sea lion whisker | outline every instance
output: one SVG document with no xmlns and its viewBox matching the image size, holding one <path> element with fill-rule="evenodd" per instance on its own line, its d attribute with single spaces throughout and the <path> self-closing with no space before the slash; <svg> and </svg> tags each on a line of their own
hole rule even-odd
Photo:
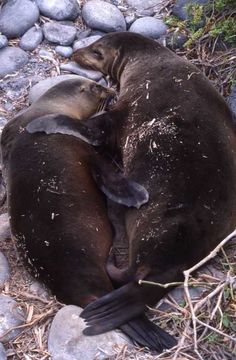
<svg viewBox="0 0 236 360">
<path fill-rule="evenodd" d="M 109 73 L 114 80 L 119 81 L 118 77 L 116 76 L 118 75 L 116 69 L 116 68 L 119 64 L 119 51 L 118 51 L 115 57 L 113 62 L 112 63 L 110 67 Z"/>
<path fill-rule="evenodd" d="M 105 100 L 101 100 L 101 102 L 100 102 L 96 111 L 96 113 L 98 113 L 102 110 L 104 109 Z"/>
</svg>

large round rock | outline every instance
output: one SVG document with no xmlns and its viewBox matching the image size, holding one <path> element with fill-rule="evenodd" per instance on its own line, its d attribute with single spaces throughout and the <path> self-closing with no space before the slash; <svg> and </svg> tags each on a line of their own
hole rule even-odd
<svg viewBox="0 0 236 360">
<path fill-rule="evenodd" d="M 70 57 L 73 53 L 73 49 L 71 47 L 67 46 L 62 46 L 58 45 L 57 47 L 56 45 L 55 52 L 61 56 L 66 58 Z"/>
<path fill-rule="evenodd" d="M 0 252 L 0 288 L 1 290 L 4 286 L 5 282 L 9 280 L 10 275 L 10 271 L 9 264 L 6 258 L 2 252 Z"/>
<path fill-rule="evenodd" d="M 3 241 L 11 239 L 10 225 L 9 221 L 9 217 L 7 213 L 4 213 L 0 215 L 0 237 L 1 241 Z M 1 120 L 0 127 L 1 132 L 2 131 L 2 127 L 4 124 L 5 126 L 7 122 L 3 121 L 3 124 Z M 6 265 L 6 262 L 1 260 L 0 263 L 4 265 L 5 267 L 4 262 Z M 0 272 L 4 273 L 3 272 L 0 264 Z M 4 274 L 1 274 L 0 277 L 1 279 L 1 276 Z"/>
<path fill-rule="evenodd" d="M 8 44 L 8 40 L 6 36 L 4 35 L 0 35 L 0 49 L 6 47 Z"/>
<path fill-rule="evenodd" d="M 14 328 L 18 326 L 23 324 L 25 320 L 25 314 L 18 303 L 9 296 L 3 295 L 1 293 L 0 298 L 0 333 L 1 341 L 6 342 L 10 341 L 11 340 L 17 336 L 22 330 L 23 329 L 16 329 Z"/>
<path fill-rule="evenodd" d="M 126 31 L 126 25 L 124 17 L 120 11 L 117 7 L 111 4 L 104 1 L 96 0 L 91 0 L 86 3 L 83 7 L 82 12 L 82 16 L 87 25 L 91 28 L 100 30 L 106 32 Z"/>
<path fill-rule="evenodd" d="M 50 329 L 48 341 L 48 348 L 53 360 L 79 360 L 77 359 L 89 360 L 93 359 L 102 360 L 109 359 L 116 354 L 114 347 L 115 344 L 122 347 L 129 345 L 129 341 L 125 335 L 117 331 L 111 331 L 106 333 L 91 337 L 83 335 L 82 332 L 85 327 L 84 321 L 80 316 L 82 309 L 72 304 L 61 309 L 54 318 Z"/>
<path fill-rule="evenodd" d="M 90 45 L 94 42 L 101 38 L 101 36 L 99 35 L 95 35 L 79 40 L 75 41 L 73 45 L 73 51 L 75 51 L 79 49 Z"/>
<path fill-rule="evenodd" d="M 56 22 L 49 22 L 44 24 L 43 28 L 43 32 L 46 39 L 51 42 L 54 43 L 61 45 L 67 46 L 72 44 L 75 38 L 76 34 L 76 28 L 72 26 L 66 25 L 61 24 Z"/>
<path fill-rule="evenodd" d="M 36 0 L 36 2 L 42 14 L 52 19 L 59 20 L 74 20 L 79 14 L 79 6 L 77 1 L 75 0 L 55 0 L 51 1 L 47 0 Z"/>
<path fill-rule="evenodd" d="M 21 39 L 19 45 L 23 50 L 30 51 L 34 50 L 42 41 L 43 39 L 43 33 L 41 28 L 38 28 L 34 26 L 25 33 Z"/>
<path fill-rule="evenodd" d="M 0 360 L 7 360 L 7 357 L 6 352 L 3 345 L 2 344 L 1 342 L 0 344 Z"/>
<path fill-rule="evenodd" d="M 160 37 L 162 35 L 166 33 L 167 29 L 167 27 L 162 20 L 157 19 L 153 17 L 142 17 L 144 18 L 137 19 L 131 26 L 129 30 L 130 31 L 142 34 L 142 35 L 156 39 Z"/>
<path fill-rule="evenodd" d="M 20 69 L 23 66 L 28 62 L 28 56 L 25 51 L 17 47 L 7 47 L 0 50 L 0 78 L 5 76 L 5 75 L 13 72 Z"/>
<path fill-rule="evenodd" d="M 66 71 L 71 72 L 80 76 L 88 78 L 95 81 L 99 81 L 102 77 L 103 74 L 101 72 L 83 68 L 77 63 L 73 61 L 72 62 L 64 63 L 63 62 L 60 66 L 60 69 Z"/>
<path fill-rule="evenodd" d="M 133 7 L 139 10 L 143 10 L 151 8 L 155 8 L 154 7 L 163 3 L 163 0 L 127 0 L 128 5 L 131 7 Z"/>
<path fill-rule="evenodd" d="M 18 37 L 23 35 L 28 29 L 32 27 L 39 17 L 39 10 L 37 6 L 32 1 L 28 0 L 9 0 L 3 7 L 0 13 L 0 32 L 10 38 Z"/>
</svg>

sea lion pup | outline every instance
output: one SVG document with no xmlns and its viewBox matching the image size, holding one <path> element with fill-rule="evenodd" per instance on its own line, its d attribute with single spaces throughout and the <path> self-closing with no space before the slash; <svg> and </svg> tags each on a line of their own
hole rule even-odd
<svg viewBox="0 0 236 360">
<path fill-rule="evenodd" d="M 8 123 L 4 128 L 1 141 L 5 177 L 7 181 L 8 207 L 10 218 L 11 231 L 16 240 L 17 245 L 34 274 L 46 283 L 55 295 L 63 302 L 78 305 L 84 307 L 92 301 L 106 294 L 114 288 L 107 274 L 105 265 L 112 243 L 112 228 L 107 215 L 106 198 L 98 188 L 91 170 L 95 166 L 102 164 L 94 148 L 82 141 L 71 137 L 58 134 L 49 136 L 40 133 L 32 135 L 25 131 L 26 124 L 39 117 L 39 124 L 45 121 L 49 123 L 56 119 L 61 123 L 67 119 L 75 123 L 79 119 L 83 120 L 92 115 L 100 107 L 111 91 L 93 82 L 83 78 L 76 80 L 69 80 L 55 86 L 49 90 L 25 112 Z M 135 319 L 121 327 L 124 332 L 141 345 L 157 350 L 166 348 L 172 339 L 163 331 L 144 318 Z M 105 161 L 105 169 L 108 182 L 117 176 L 122 180 L 120 185 L 115 178 L 115 184 L 118 188 L 117 201 L 127 184 L 119 173 L 112 174 L 113 169 Z"/>
<path fill-rule="evenodd" d="M 153 306 L 168 290 L 157 286 L 139 285 L 139 279 L 161 283 L 169 283 L 183 280 L 183 270 L 191 266 L 203 257 L 236 226 L 236 139 L 229 109 L 223 99 L 198 69 L 189 62 L 152 40 L 130 32 L 108 34 L 89 46 L 75 51 L 74 58 L 79 64 L 108 74 L 120 84 L 120 94 L 117 102 L 109 113 L 102 116 L 101 120 L 115 122 L 118 129 L 118 147 L 121 152 L 125 174 L 145 187 L 149 193 L 149 202 L 139 209 L 127 209 L 125 216 L 129 240 L 130 262 L 129 276 L 130 282 L 87 306 L 82 315 L 89 325 L 85 333 L 92 334 L 101 333 L 116 327 L 146 310 L 146 305 Z"/>
</svg>

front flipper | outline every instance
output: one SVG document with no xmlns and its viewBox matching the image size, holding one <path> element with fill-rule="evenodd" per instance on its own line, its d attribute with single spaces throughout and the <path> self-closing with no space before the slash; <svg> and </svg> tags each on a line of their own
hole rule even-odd
<svg viewBox="0 0 236 360">
<path fill-rule="evenodd" d="M 55 114 L 49 114 L 35 119 L 26 126 L 26 130 L 30 133 L 44 132 L 47 134 L 55 134 L 57 133 L 74 136 L 94 146 L 98 146 L 103 144 L 105 136 L 104 132 L 99 132 L 94 129 L 83 124 L 82 122 L 72 118 L 65 115 Z"/>
<path fill-rule="evenodd" d="M 146 189 L 141 185 L 135 182 L 128 179 L 121 171 L 117 171 L 111 163 L 111 160 L 106 162 L 104 158 L 103 160 L 94 165 L 94 170 L 93 172 L 94 178 L 98 186 L 105 195 L 111 200 L 117 203 L 124 205 L 128 207 L 134 207 L 139 208 L 149 200 L 149 195 Z"/>
</svg>

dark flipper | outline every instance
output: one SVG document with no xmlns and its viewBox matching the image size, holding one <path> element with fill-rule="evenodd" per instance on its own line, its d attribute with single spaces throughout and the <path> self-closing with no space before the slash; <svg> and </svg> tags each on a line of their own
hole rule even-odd
<svg viewBox="0 0 236 360">
<path fill-rule="evenodd" d="M 121 330 L 140 346 L 148 347 L 150 350 L 154 350 L 159 353 L 166 349 L 172 348 L 173 346 L 177 345 L 177 341 L 173 337 L 163 330 L 158 326 L 153 323 L 144 315 L 133 319 L 128 322 L 120 327 Z"/>
<path fill-rule="evenodd" d="M 81 317 L 84 318 L 89 327 L 85 329 L 86 335 L 93 335 L 109 331 L 118 327 L 122 325 L 133 318 L 134 318 L 145 312 L 146 308 L 145 300 L 142 297 L 140 291 L 141 287 L 136 283 L 132 282 L 127 284 L 123 286 L 118 289 L 114 290 L 101 298 L 90 304 L 81 312 Z"/>
<path fill-rule="evenodd" d="M 97 155 L 94 159 L 93 167 L 94 169 L 94 177 L 99 187 L 107 197 L 113 201 L 126 206 L 139 208 L 143 204 L 147 202 L 149 197 L 148 193 L 144 187 L 126 178 L 120 171 L 116 171 L 111 163 L 111 160 L 106 160 L 100 156 Z M 44 132 L 47 134 L 54 134 L 59 133 L 74 136 L 92 145 L 96 146 L 101 145 L 104 141 L 104 132 L 100 131 L 96 128 L 88 127 L 79 121 L 64 115 L 56 114 L 52 114 L 44 116 L 35 119 L 29 123 L 26 128 L 29 133 Z"/>
<path fill-rule="evenodd" d="M 83 332 L 86 335 L 95 335 L 112 330 L 112 329 L 119 328 L 126 334 L 140 345 L 148 347 L 154 351 L 161 352 L 176 345 L 176 340 L 170 335 L 147 319 L 143 313 L 146 309 L 146 304 L 150 299 L 150 291 L 152 295 L 155 290 L 155 287 L 149 288 L 149 293 L 146 291 L 148 287 L 141 287 L 135 283 L 129 283 L 118 289 L 89 304 L 83 311 L 80 316 L 85 319 L 88 326 Z M 161 298 L 166 290 L 161 288 L 159 294 L 159 298 Z"/>
<path fill-rule="evenodd" d="M 92 303 L 85 308 L 81 314 L 81 317 L 84 318 L 89 327 L 85 330 L 86 334 L 90 335 L 102 333 L 116 328 L 126 323 L 132 319 L 144 313 L 146 309 L 146 305 L 152 306 L 156 303 L 170 290 L 159 286 L 141 285 L 135 282 L 131 282 L 113 291 Z M 153 273 L 146 277 L 147 280 L 164 284 L 170 282 L 183 281 L 183 265 L 177 265 L 163 271 L 159 271 L 155 274 Z"/>
<path fill-rule="evenodd" d="M 26 128 L 29 133 L 44 132 L 47 134 L 54 134 L 59 133 L 76 137 L 94 146 L 98 146 L 104 143 L 104 133 L 98 132 L 94 129 L 85 125 L 81 122 L 77 120 L 64 115 L 56 114 L 50 114 L 35 119 L 26 126 Z"/>
<path fill-rule="evenodd" d="M 111 163 L 111 161 L 107 161 L 103 160 L 94 164 L 95 170 L 93 173 L 96 182 L 98 186 L 107 197 L 111 200 L 117 203 L 124 205 L 128 207 L 133 207 L 140 208 L 140 206 L 148 202 L 149 196 L 148 192 L 144 187 L 137 183 L 128 179 L 124 175 L 121 171 L 115 171 L 114 167 Z"/>
</svg>

